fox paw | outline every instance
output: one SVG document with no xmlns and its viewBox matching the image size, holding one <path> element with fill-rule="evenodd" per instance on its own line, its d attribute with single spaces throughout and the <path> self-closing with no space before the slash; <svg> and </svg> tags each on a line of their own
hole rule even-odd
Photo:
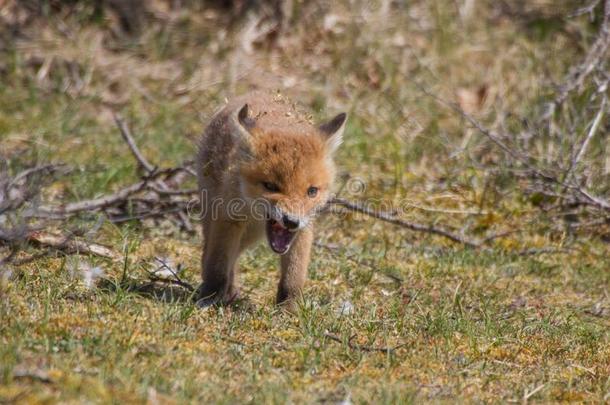
<svg viewBox="0 0 610 405">
<path fill-rule="evenodd" d="M 230 305 L 234 301 L 239 298 L 239 290 L 233 288 L 229 293 L 225 294 L 218 292 L 207 293 L 200 290 L 199 294 L 197 295 L 196 302 L 196 306 L 202 309 L 208 308 L 214 306 Z"/>
<path fill-rule="evenodd" d="M 298 300 L 295 298 L 286 298 L 282 300 L 276 300 L 276 306 L 281 310 L 284 312 L 288 313 L 293 314 L 293 315 L 297 313 L 299 308 Z"/>
</svg>

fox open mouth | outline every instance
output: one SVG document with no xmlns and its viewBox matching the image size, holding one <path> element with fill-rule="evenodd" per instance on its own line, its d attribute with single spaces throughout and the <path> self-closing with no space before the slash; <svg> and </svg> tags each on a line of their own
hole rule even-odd
<svg viewBox="0 0 610 405">
<path fill-rule="evenodd" d="M 268 219 L 266 227 L 267 233 L 267 237 L 271 248 L 275 253 L 282 254 L 286 253 L 290 247 L 292 241 L 295 235 L 295 232 L 291 232 L 286 228 L 279 222 L 273 219 Z"/>
</svg>

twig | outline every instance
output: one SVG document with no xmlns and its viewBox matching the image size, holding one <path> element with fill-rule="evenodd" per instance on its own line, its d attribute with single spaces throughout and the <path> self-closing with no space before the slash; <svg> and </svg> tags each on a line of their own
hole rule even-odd
<svg viewBox="0 0 610 405">
<path fill-rule="evenodd" d="M 173 190 L 166 189 L 162 189 L 153 184 L 150 187 L 151 189 L 159 194 L 163 195 L 174 196 L 196 196 L 199 190 L 195 189 Z"/>
<path fill-rule="evenodd" d="M 484 238 L 481 242 L 482 246 L 488 243 L 497 239 L 500 239 L 513 234 L 523 232 L 523 230 L 521 229 L 514 229 L 516 230 L 512 230 L 495 233 Z"/>
<path fill-rule="evenodd" d="M 53 383 L 53 380 L 51 379 L 46 371 L 38 371 L 16 370 L 13 374 L 13 379 L 29 379 L 37 381 L 42 383 L 49 384 Z"/>
<path fill-rule="evenodd" d="M 417 83 L 415 83 L 425 95 L 428 95 L 443 105 L 447 106 L 460 115 L 478 130 L 483 135 L 512 157 L 516 161 L 522 164 L 529 171 L 527 174 L 532 177 L 540 179 L 547 182 L 555 184 L 573 192 L 576 195 L 580 195 L 579 203 L 594 206 L 606 210 L 610 210 L 610 203 L 602 198 L 594 195 L 589 191 L 584 189 L 580 186 L 561 180 L 557 176 L 546 173 L 539 168 L 534 166 L 530 161 L 531 157 L 524 155 L 504 142 L 501 136 L 492 131 L 472 116 L 464 111 L 456 104 L 443 99 L 435 94 L 430 92 L 422 86 Z M 610 0 L 606 1 L 610 4 Z M 561 198 L 566 198 L 560 195 Z"/>
<path fill-rule="evenodd" d="M 524 391 L 523 400 L 525 402 L 534 395 L 538 392 L 545 387 L 545 384 L 542 384 L 540 385 L 529 392 L 526 390 Z"/>
<path fill-rule="evenodd" d="M 578 165 L 586 151 L 591 140 L 596 134 L 600 124 L 606 108 L 606 97 L 604 93 L 599 110 L 593 122 L 589 131 L 578 152 L 572 160 L 569 168 L 565 178 L 569 182 L 571 177 L 572 172 Z"/>
<path fill-rule="evenodd" d="M 197 177 L 197 173 L 189 166 L 184 166 L 180 169 L 194 177 Z"/>
<path fill-rule="evenodd" d="M 152 274 L 149 274 L 149 280 L 152 282 L 159 282 L 169 284 L 174 284 L 182 287 L 186 289 L 190 292 L 191 292 L 195 291 L 195 287 L 194 287 L 189 283 L 176 279 L 169 279 L 156 276 Z"/>
<path fill-rule="evenodd" d="M 604 62 L 606 57 L 606 52 L 610 44 L 610 0 L 605 0 L 604 5 L 604 16 L 596 39 L 585 56 L 582 63 L 572 70 L 567 76 L 563 84 L 559 89 L 557 96 L 552 103 L 550 103 L 548 115 L 552 115 L 557 106 L 561 105 L 567 98 L 570 93 L 581 86 L 587 76 L 596 69 L 599 64 Z"/>
<path fill-rule="evenodd" d="M 125 188 L 124 188 L 113 194 L 89 200 L 86 200 L 68 204 L 63 207 L 55 208 L 51 208 L 47 207 L 40 210 L 43 213 L 68 216 L 85 211 L 94 211 L 114 204 L 118 202 L 123 202 L 132 195 L 144 189 L 144 188 L 149 180 L 146 179 Z"/>
<path fill-rule="evenodd" d="M 529 256 L 547 254 L 566 254 L 570 253 L 571 249 L 561 248 L 547 247 L 542 248 L 534 248 L 522 250 L 517 253 L 518 256 Z"/>
<path fill-rule="evenodd" d="M 117 114 L 113 112 L 113 117 L 118 128 L 123 138 L 128 145 L 132 153 L 141 167 L 148 173 L 152 173 L 155 169 L 155 167 L 147 161 L 147 160 L 137 147 L 130 132 L 129 128 L 121 117 Z"/>
<path fill-rule="evenodd" d="M 463 244 L 469 247 L 475 248 L 480 247 L 481 243 L 479 241 L 471 240 L 465 237 L 440 228 L 435 227 L 431 225 L 426 225 L 407 221 L 396 217 L 392 214 L 387 212 L 373 210 L 364 206 L 359 203 L 351 202 L 342 198 L 334 198 L 329 201 L 329 204 L 339 206 L 350 211 L 361 213 L 374 218 L 418 232 L 429 233 L 444 237 L 455 242 Z"/>
<path fill-rule="evenodd" d="M 153 210 L 144 212 L 140 212 L 129 215 L 115 216 L 110 216 L 109 218 L 110 222 L 115 223 L 121 223 L 130 221 L 135 220 L 141 220 L 146 218 L 157 217 L 163 217 L 167 214 L 176 213 L 181 212 L 185 207 L 175 207 L 170 209 L 162 210 Z"/>
<path fill-rule="evenodd" d="M 121 117 L 116 114 L 113 114 L 114 119 L 124 140 L 125 140 L 141 168 L 145 170 L 147 175 L 153 174 L 156 169 L 153 165 L 148 162 L 135 143 L 128 127 Z M 151 184 L 151 188 L 161 194 L 170 195 L 176 192 L 180 193 L 180 191 L 172 190 L 163 180 L 157 179 Z M 193 228 L 187 215 L 180 210 L 177 214 L 183 226 L 187 231 L 192 232 Z"/>
<path fill-rule="evenodd" d="M 16 266 L 20 266 L 31 262 L 48 256 L 53 250 L 54 249 L 48 248 L 41 252 L 33 254 L 27 257 L 16 259 L 11 260 L 11 265 Z"/>
<path fill-rule="evenodd" d="M 595 195 L 591 191 L 586 190 L 577 180 L 563 176 L 563 181 L 553 166 L 539 167 L 534 157 L 511 145 L 507 140 L 511 134 L 497 133 L 482 124 L 472 116 L 461 109 L 459 105 L 445 100 L 429 91 L 419 83 L 412 81 L 421 92 L 453 110 L 468 122 L 489 140 L 517 163 L 527 169 L 529 177 L 541 180 L 565 188 L 558 198 L 565 199 L 567 196 L 567 191 L 581 204 L 604 210 L 610 211 L 610 201 Z M 563 85 L 558 87 L 555 99 L 551 102 L 547 111 L 539 121 L 550 120 L 557 107 L 562 104 L 573 91 L 581 87 L 588 76 L 593 72 L 598 72 L 605 77 L 598 86 L 598 93 L 604 93 L 610 80 L 605 71 L 604 65 L 607 60 L 607 51 L 610 46 L 610 0 L 604 0 L 603 19 L 596 38 L 581 62 L 567 74 Z M 595 134 L 602 120 L 606 97 L 605 94 L 603 104 L 595 119 L 591 129 L 574 160 L 578 162 L 585 153 L 591 139 Z M 595 2 L 589 5 L 595 7 Z"/>
<path fill-rule="evenodd" d="M 592 204 L 589 205 L 592 205 L 596 206 L 605 210 L 610 210 L 610 202 L 607 201 L 597 196 L 592 195 L 590 192 L 579 187 L 575 187 L 577 192 L 583 196 Z"/>
<path fill-rule="evenodd" d="M 63 216 L 67 217 L 85 211 L 94 211 L 102 209 L 118 203 L 124 203 L 133 195 L 145 189 L 149 183 L 162 176 L 180 169 L 178 168 L 169 168 L 171 169 L 158 170 L 145 177 L 144 179 L 130 186 L 124 188 L 115 193 L 94 199 L 70 203 L 62 207 L 43 207 L 30 216 L 36 217 L 37 216 L 52 215 Z"/>
<path fill-rule="evenodd" d="M 60 168 L 64 168 L 68 167 L 64 164 L 45 164 L 47 165 L 42 165 L 29 168 L 24 170 L 15 176 L 8 184 L 7 188 L 11 188 L 16 186 L 19 182 L 35 174 L 42 172 L 50 173 L 55 171 Z"/>
<path fill-rule="evenodd" d="M 352 343 L 352 340 L 355 338 L 355 334 L 349 338 L 347 342 L 345 342 L 341 339 L 335 335 L 325 332 L 323 336 L 331 340 L 342 344 L 346 343 L 349 348 L 353 350 L 356 350 L 368 352 L 374 352 L 393 353 L 398 349 L 405 346 L 407 344 L 401 344 L 397 346 L 393 347 L 378 347 L 366 346 Z"/>
<path fill-rule="evenodd" d="M 417 82 L 410 80 L 418 89 L 427 96 L 432 98 L 439 103 L 449 108 L 461 116 L 466 120 L 482 134 L 484 135 L 501 149 L 515 159 L 529 165 L 528 159 L 507 145 L 502 139 L 500 135 L 487 128 L 469 114 L 467 113 L 457 104 L 444 99 L 426 89 L 424 86 Z"/>
<path fill-rule="evenodd" d="M 29 178 L 38 173 L 49 174 L 53 173 L 60 168 L 66 166 L 62 164 L 46 164 L 32 167 L 24 170 L 12 178 L 8 179 L 2 179 L 7 173 L 0 173 L 0 189 L 0 214 L 10 211 L 14 211 L 20 208 L 34 195 L 38 193 L 40 187 L 28 184 Z"/>
<path fill-rule="evenodd" d="M 94 255 L 114 260 L 118 260 L 120 256 L 107 247 L 99 244 L 75 239 L 69 236 L 56 235 L 46 232 L 36 231 L 29 234 L 27 238 L 28 241 L 41 246 L 65 251 L 69 253 L 81 253 Z"/>
<path fill-rule="evenodd" d="M 600 0 L 593 0 L 587 5 L 576 10 L 568 15 L 568 18 L 572 18 L 575 17 L 585 14 L 591 14 L 595 8 L 600 2 Z"/>
<path fill-rule="evenodd" d="M 156 262 L 157 261 L 161 264 L 161 268 L 164 268 L 170 272 L 175 279 L 176 280 L 171 280 L 174 282 L 190 290 L 190 291 L 194 291 L 194 287 L 193 287 L 188 283 L 182 280 L 176 272 L 162 259 L 158 257 L 155 257 Z M 153 276 L 158 278 L 160 277 L 156 276 L 153 272 Z M 168 281 L 172 279 L 167 279 Z"/>
<path fill-rule="evenodd" d="M 603 225 L 610 225 L 610 217 L 604 217 L 590 221 L 572 224 L 571 223 L 570 228 L 575 229 L 579 229 L 593 227 L 599 227 Z"/>
</svg>

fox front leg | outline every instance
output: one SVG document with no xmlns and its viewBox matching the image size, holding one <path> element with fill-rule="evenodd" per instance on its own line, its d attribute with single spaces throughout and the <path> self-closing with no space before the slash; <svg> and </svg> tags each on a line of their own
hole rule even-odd
<svg viewBox="0 0 610 405">
<path fill-rule="evenodd" d="M 197 305 L 202 308 L 219 304 L 228 304 L 236 298 L 238 293 L 235 283 L 235 274 L 236 262 L 239 255 L 240 240 L 243 233 L 243 227 L 233 223 L 224 221 L 214 221 L 209 224 L 210 228 L 204 240 L 203 264 L 202 273 L 203 282 L 198 290 Z"/>
<path fill-rule="evenodd" d="M 307 271 L 310 259 L 310 255 L 313 238 L 313 231 L 310 225 L 296 235 L 292 245 L 287 253 L 281 256 L 281 275 L 277 293 L 276 302 L 291 311 L 295 310 L 297 299 L 301 296 L 303 287 L 307 277 Z"/>
</svg>

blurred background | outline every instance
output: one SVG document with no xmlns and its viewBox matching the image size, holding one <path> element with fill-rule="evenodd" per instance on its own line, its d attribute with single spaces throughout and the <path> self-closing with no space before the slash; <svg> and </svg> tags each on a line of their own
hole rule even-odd
<svg viewBox="0 0 610 405">
<path fill-rule="evenodd" d="M 584 150 L 575 161 L 599 112 L 607 110 L 607 34 L 597 37 L 604 22 L 604 2 L 451 0 L 447 1 L 228 1 L 146 0 L 4 1 L 0 9 L 0 106 L 0 130 L 6 159 L 45 160 L 66 158 L 88 169 L 56 192 L 70 199 L 89 197 L 132 173 L 134 162 L 111 159 L 128 154 L 115 130 L 111 112 L 121 112 L 133 125 L 134 136 L 148 156 L 162 165 L 186 159 L 211 114 L 227 98 L 256 87 L 282 91 L 309 109 L 318 120 L 342 110 L 350 112 L 349 130 L 339 159 L 344 171 L 366 182 L 366 197 L 413 200 L 414 207 L 434 193 L 450 208 L 485 211 L 490 215 L 457 214 L 470 230 L 488 229 L 503 217 L 518 215 L 522 227 L 550 212 L 551 228 L 563 232 L 567 223 L 589 224 L 593 209 L 597 233 L 607 217 L 610 164 L 607 133 L 609 121 L 602 116 Z M 497 140 L 485 135 L 470 118 L 497 134 Z M 533 218 L 526 218 L 532 207 L 544 208 Z M 578 191 L 581 187 L 599 202 Z"/>
<path fill-rule="evenodd" d="M 170 401 L 284 403 L 288 402 L 365 403 L 458 399 L 464 402 L 608 401 L 610 365 L 610 155 L 609 84 L 610 0 L 269 0 L 201 1 L 185 0 L 0 0 L 0 337 L 0 399 L 124 401 L 156 403 Z M 106 196 L 136 183 L 155 170 L 142 170 L 120 133 L 129 127 L 134 141 L 151 165 L 167 171 L 193 159 L 197 140 L 215 110 L 228 98 L 252 89 L 280 90 L 320 121 L 343 111 L 350 113 L 345 140 L 336 158 L 340 170 L 339 197 L 384 213 L 386 220 L 358 214 L 344 204 L 321 218 L 302 311 L 294 319 L 277 315 L 272 303 L 277 278 L 276 257 L 263 245 L 244 255 L 241 265 L 246 309 L 222 308 L 205 314 L 164 287 L 183 288 L 182 295 L 199 282 L 200 242 L 198 225 L 185 226 L 179 194 L 146 191 L 100 209 L 61 217 L 65 204 Z M 182 277 L 159 286 L 159 261 Z M 52 206 L 61 220 L 38 221 L 32 211 Z M 160 211 L 152 217 L 130 214 L 160 201 Z M 195 180 L 170 178 L 178 187 L 193 188 Z M 452 233 L 453 240 L 430 230 L 432 226 Z M 170 202 L 180 211 L 163 211 Z M 64 163 L 68 170 L 45 166 Z"/>
</svg>

